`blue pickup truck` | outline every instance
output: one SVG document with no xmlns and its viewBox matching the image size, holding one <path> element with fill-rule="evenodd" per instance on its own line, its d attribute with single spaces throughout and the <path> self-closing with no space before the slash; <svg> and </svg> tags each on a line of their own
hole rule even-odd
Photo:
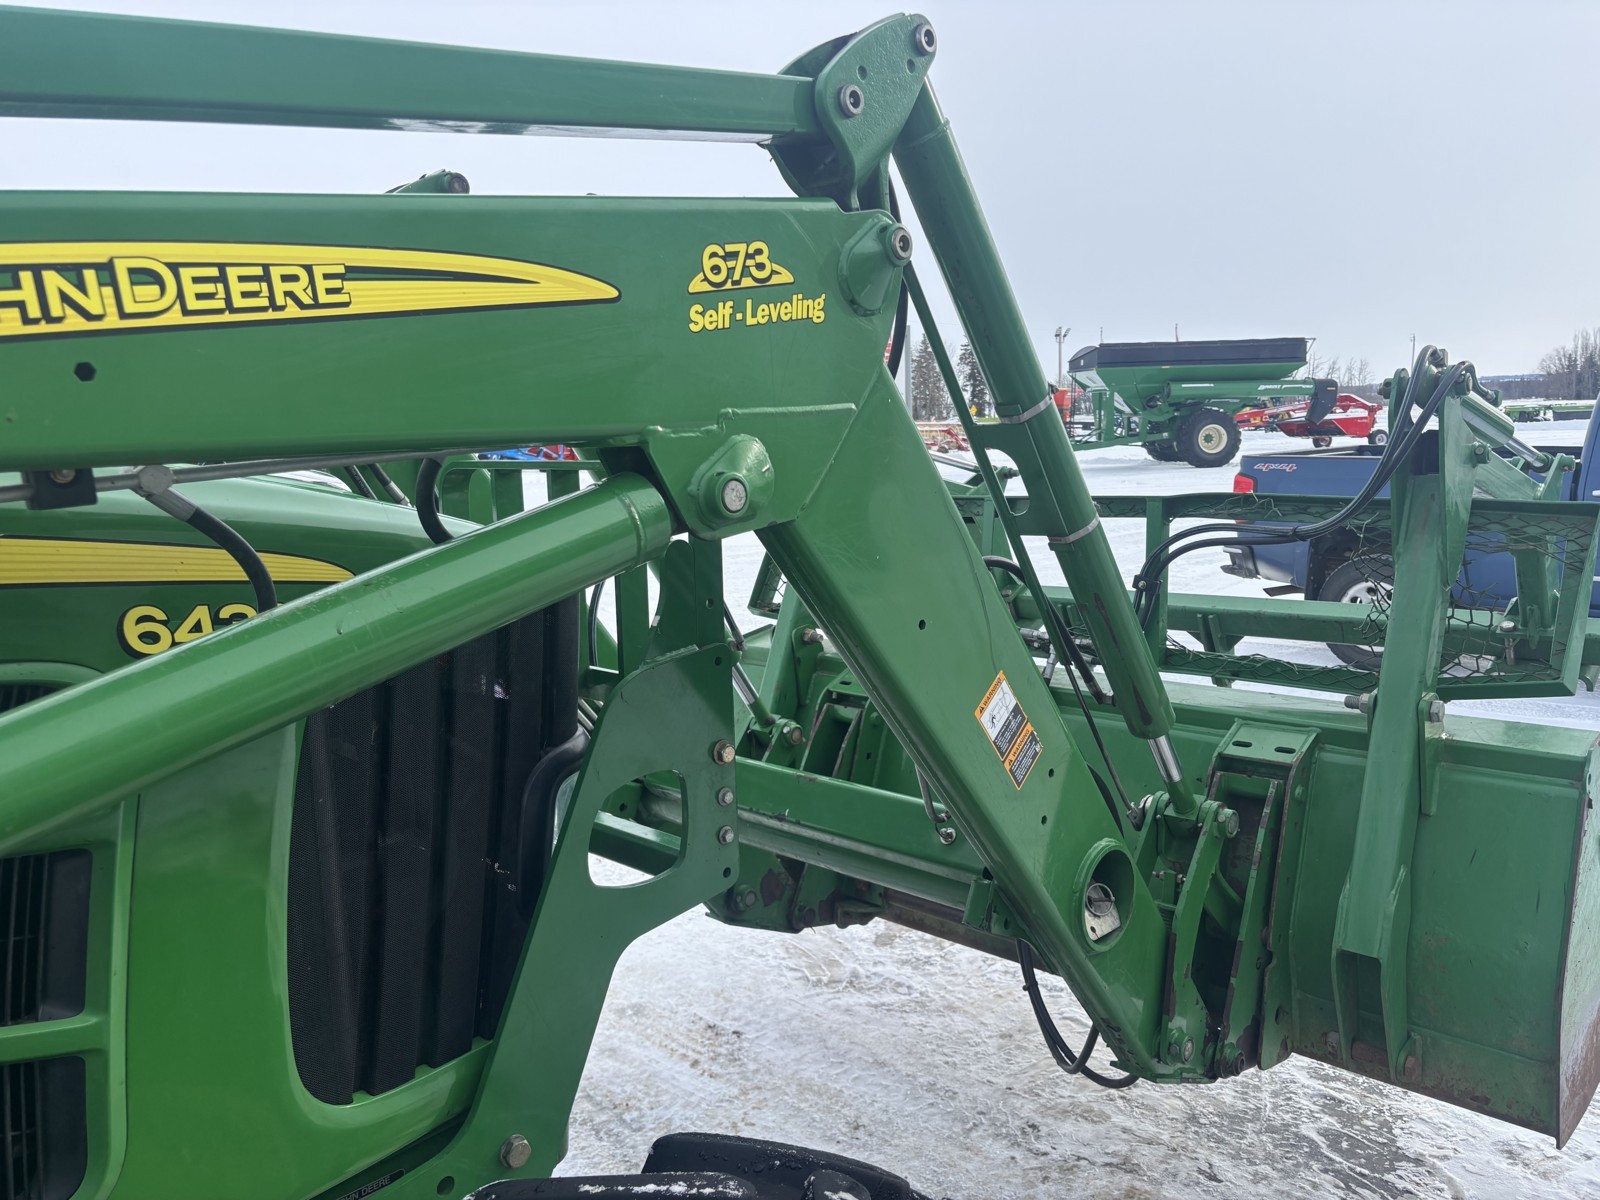
<svg viewBox="0 0 1600 1200">
<path fill-rule="evenodd" d="M 1275 546 L 1227 548 L 1230 561 L 1221 568 L 1227 574 L 1277 585 L 1268 589 L 1275 594 L 1299 591 L 1309 598 L 1364 604 L 1381 598 L 1388 555 L 1380 548 L 1358 547 L 1349 536 L 1335 535 L 1314 541 Z M 1246 455 L 1234 480 L 1234 492 L 1352 497 L 1371 478 L 1384 448 L 1379 446 L 1355 446 L 1272 455 Z M 1511 554 L 1473 550 L 1469 547 L 1459 588 L 1477 599 L 1456 601 L 1503 608 L 1516 592 Z M 1600 500 L 1600 415 L 1591 416 L 1583 441 L 1577 469 L 1569 476 L 1562 500 Z M 1598 578 L 1591 600 L 1590 617 L 1600 617 L 1600 582 Z M 1576 438 L 1538 448 L 1574 453 Z M 1335 652 L 1348 661 L 1355 648 L 1334 646 Z"/>
</svg>

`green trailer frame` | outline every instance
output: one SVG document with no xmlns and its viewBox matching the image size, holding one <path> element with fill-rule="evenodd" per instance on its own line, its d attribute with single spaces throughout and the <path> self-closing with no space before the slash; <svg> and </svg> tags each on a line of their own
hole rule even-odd
<svg viewBox="0 0 1600 1200">
<path fill-rule="evenodd" d="M 797 194 L 781 200 L 83 193 L 1 194 L 0 373 L 7 395 L 0 435 L 0 550 L 14 557 L 0 589 L 0 654 L 7 683 L 60 689 L 0 716 L 0 855 L 89 851 L 95 868 L 82 1009 L 0 1027 L 0 1064 L 84 1063 L 82 1196 L 426 1197 L 551 1170 L 565 1151 L 567 1118 L 613 967 L 631 939 L 701 902 L 732 923 L 775 929 L 885 916 L 1005 953 L 1024 940 L 1071 985 L 1121 1069 L 1153 1082 L 1211 1081 L 1300 1052 L 1566 1139 L 1594 1092 L 1596 846 L 1587 822 L 1600 768 L 1589 736 L 1450 719 L 1435 704 L 1453 568 L 1483 492 L 1523 495 L 1529 477 L 1483 449 L 1515 440 L 1503 414 L 1425 354 L 1416 387 L 1445 395 L 1438 430 L 1394 478 L 1397 640 L 1362 708 L 1166 682 L 1107 542 L 928 74 L 937 41 L 921 16 L 896 16 L 811 51 L 774 76 L 701 71 L 117 17 L 0 8 L 0 114 L 508 133 L 617 129 L 762 141 Z M 584 695 L 598 713 L 496 1032 L 393 1089 L 327 1105 L 295 1075 L 282 921 L 299 743 L 307 715 L 610 578 L 620 595 L 616 639 L 584 658 Z M 902 285 L 920 312 L 954 396 L 955 378 L 890 202 L 891 157 L 996 399 L 997 423 L 968 426 L 994 516 L 1028 594 L 1045 597 L 1026 545 L 1041 537 L 1061 566 L 1105 699 L 1083 703 L 1042 675 L 1015 608 L 973 544 L 973 493 L 953 498 L 924 451 L 882 358 Z M 400 506 L 268 481 L 191 479 L 552 441 L 583 447 L 585 465 L 556 474 L 548 504 L 514 516 L 515 491 L 471 465 L 442 489 L 450 508 L 487 524 L 431 546 Z M 75 552 L 130 544 L 205 549 L 204 540 L 137 498 L 176 491 L 218 511 L 287 573 L 282 607 L 182 638 L 189 616 L 250 598 L 238 573 L 156 574 Z M 789 586 L 770 629 L 735 641 L 724 622 L 720 541 L 757 533 Z M 1513 645 L 1574 644 L 1570 572 L 1518 616 Z M 649 871 L 637 886 L 603 888 L 587 872 L 591 848 Z M 1005 455 L 1027 490 L 1008 497 L 990 456 Z M 162 638 L 173 644 L 130 662 L 129 638 Z M 1100 766 L 1126 790 L 1107 804 Z"/>
</svg>

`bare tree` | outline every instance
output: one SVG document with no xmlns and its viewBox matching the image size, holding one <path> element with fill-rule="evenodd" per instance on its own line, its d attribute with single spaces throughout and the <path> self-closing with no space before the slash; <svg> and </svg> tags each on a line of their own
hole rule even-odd
<svg viewBox="0 0 1600 1200">
<path fill-rule="evenodd" d="M 1551 399 L 1592 399 L 1600 392 L 1600 326 L 1592 329 L 1581 329 L 1575 332 L 1569 345 L 1555 347 L 1541 358 L 1538 368 L 1545 378 L 1545 396 Z"/>
</svg>

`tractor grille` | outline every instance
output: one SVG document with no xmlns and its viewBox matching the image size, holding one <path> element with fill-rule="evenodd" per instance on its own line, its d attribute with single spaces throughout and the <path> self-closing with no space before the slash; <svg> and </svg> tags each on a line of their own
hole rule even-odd
<svg viewBox="0 0 1600 1200">
<path fill-rule="evenodd" d="M 75 1056 L 0 1065 L 0 1116 L 6 1148 L 7 1168 L 0 1190 L 0 1200 L 65 1200 L 78 1189 L 84 1178 L 87 1159 L 85 1076 L 84 1060 Z"/>
<path fill-rule="evenodd" d="M 310 1094 L 327 1103 L 348 1104 L 356 1093 L 379 1094 L 411 1081 L 420 1066 L 438 1066 L 466 1052 L 476 1037 L 493 1037 L 527 930 L 516 887 L 540 885 L 540 866 L 519 881 L 516 860 L 521 821 L 545 816 L 522 813 L 524 784 L 548 749 L 568 739 L 577 728 L 577 602 L 575 598 L 493 632 L 313 715 L 305 722 L 291 832 L 288 911 L 291 1034 L 300 1077 Z"/>
<path fill-rule="evenodd" d="M 92 856 L 86 850 L 69 850 L 0 859 L 0 1027 L 76 1016 L 84 1009 Z M 0 1137 L 4 1138 L 6 1167 L 0 1186 L 0 1200 L 65 1200 L 80 1188 L 87 1166 L 85 1066 L 81 1057 L 60 1058 L 0 1065 Z M 29 702 L 56 690 L 50 684 L 0 684 L 0 713 Z"/>
<path fill-rule="evenodd" d="M 87 953 L 91 855 L 83 849 L 0 859 L 0 995 L 0 1027 L 70 1017 L 83 1011 Z"/>
</svg>

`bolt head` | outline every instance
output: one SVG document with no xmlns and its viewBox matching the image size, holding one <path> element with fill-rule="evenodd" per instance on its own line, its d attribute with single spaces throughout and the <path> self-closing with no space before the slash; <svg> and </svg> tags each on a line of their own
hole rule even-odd
<svg viewBox="0 0 1600 1200">
<path fill-rule="evenodd" d="M 1187 1063 L 1192 1060 L 1194 1051 L 1194 1042 L 1192 1038 L 1186 1038 L 1183 1045 L 1182 1052 L 1182 1060 Z"/>
<path fill-rule="evenodd" d="M 741 911 L 747 911 L 755 906 L 758 898 L 757 894 L 753 888 L 745 888 L 740 893 L 738 897 L 737 904 Z"/>
<path fill-rule="evenodd" d="M 1513 633 L 1516 629 L 1516 621 L 1508 619 L 1502 621 L 1499 626 L 1499 631 L 1504 634 Z"/>
<path fill-rule="evenodd" d="M 1439 723 L 1444 719 L 1445 713 L 1445 703 L 1441 700 L 1436 699 L 1430 702 L 1428 710 L 1428 721 L 1431 723 Z"/>
<path fill-rule="evenodd" d="M 951 845 L 955 842 L 957 835 L 954 828 L 947 826 L 941 826 L 938 830 L 938 837 L 941 843 L 947 846 Z"/>
<path fill-rule="evenodd" d="M 858 116 L 864 111 L 865 103 L 865 97 L 860 87 L 854 84 L 844 84 L 838 92 L 838 104 L 845 117 L 850 118 Z"/>
<path fill-rule="evenodd" d="M 911 260 L 914 244 L 914 240 L 908 230 L 903 226 L 897 225 L 889 229 L 887 235 L 887 244 L 891 258 L 900 263 L 905 263 Z"/>
<path fill-rule="evenodd" d="M 711 756 L 714 762 L 724 766 L 732 764 L 735 760 L 736 753 L 732 743 L 724 739 L 716 742 L 711 749 Z"/>
<path fill-rule="evenodd" d="M 810 645 L 819 644 L 823 641 L 823 636 L 820 630 L 814 627 L 807 627 L 802 631 L 801 638 L 802 643 Z"/>
<path fill-rule="evenodd" d="M 731 844 L 735 838 L 733 827 L 725 825 L 719 829 L 717 837 L 720 844 L 725 845 Z"/>
<path fill-rule="evenodd" d="M 71 483 L 76 477 L 76 470 L 69 468 L 62 468 L 53 470 L 49 472 L 49 477 L 55 484 L 64 485 Z"/>
<path fill-rule="evenodd" d="M 513 1134 L 505 1140 L 500 1149 L 499 1156 L 504 1167 L 514 1170 L 524 1168 L 531 1158 L 531 1146 L 523 1135 Z"/>
<path fill-rule="evenodd" d="M 935 32 L 930 24 L 924 22 L 918 24 L 913 31 L 913 46 L 917 53 L 924 56 L 933 54 L 937 47 L 937 40 Z"/>
<path fill-rule="evenodd" d="M 805 739 L 804 730 L 797 724 L 790 724 L 785 732 L 786 740 L 792 745 L 800 745 Z"/>
<path fill-rule="evenodd" d="M 724 787 L 718 790 L 717 795 L 717 802 L 719 806 L 726 807 L 730 806 L 734 803 L 735 795 L 732 789 Z"/>
<path fill-rule="evenodd" d="M 723 484 L 720 491 L 720 501 L 724 510 L 733 515 L 743 512 L 749 501 L 748 489 L 743 479 L 732 475 Z"/>
<path fill-rule="evenodd" d="M 1231 838 L 1237 835 L 1240 827 L 1240 820 L 1238 812 L 1232 809 L 1224 809 L 1219 817 L 1219 824 L 1224 837 Z"/>
</svg>

